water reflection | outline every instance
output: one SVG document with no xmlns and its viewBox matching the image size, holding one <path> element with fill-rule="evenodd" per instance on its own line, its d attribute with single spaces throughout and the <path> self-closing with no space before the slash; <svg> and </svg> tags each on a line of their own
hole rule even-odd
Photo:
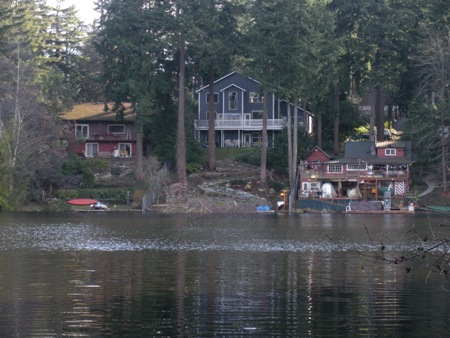
<svg viewBox="0 0 450 338">
<path fill-rule="evenodd" d="M 356 253 L 355 249 L 368 253 L 378 251 L 381 239 L 388 250 L 406 249 L 417 239 L 411 232 L 411 228 L 420 231 L 434 225 L 434 220 L 424 217 L 387 215 L 379 217 L 351 215 L 248 215 L 212 217 L 208 216 L 168 216 L 101 213 L 85 215 L 0 214 L 0 261 L 2 268 L 0 275 L 0 335 L 7 337 L 114 336 L 137 337 L 170 336 L 258 336 L 343 337 L 444 335 L 448 329 L 446 311 L 449 306 L 449 294 L 441 288 L 447 286 L 447 280 L 437 276 L 428 279 L 425 272 L 406 273 L 403 267 L 383 264 Z"/>
</svg>

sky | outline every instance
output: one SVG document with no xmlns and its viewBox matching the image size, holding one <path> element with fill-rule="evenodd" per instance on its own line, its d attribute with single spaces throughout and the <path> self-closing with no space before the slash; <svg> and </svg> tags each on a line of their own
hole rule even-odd
<svg viewBox="0 0 450 338">
<path fill-rule="evenodd" d="M 63 7 L 68 7 L 72 5 L 76 5 L 75 6 L 78 11 L 78 17 L 86 23 L 88 24 L 92 23 L 92 20 L 96 17 L 98 17 L 98 15 L 94 10 L 94 5 L 93 0 L 66 0 L 63 5 Z M 56 4 L 56 0 L 47 0 L 47 4 L 53 6 L 57 5 Z"/>
</svg>

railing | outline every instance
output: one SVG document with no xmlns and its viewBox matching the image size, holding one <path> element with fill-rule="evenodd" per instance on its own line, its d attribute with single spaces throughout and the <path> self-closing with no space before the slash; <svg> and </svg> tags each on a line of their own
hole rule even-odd
<svg viewBox="0 0 450 338">
<path fill-rule="evenodd" d="M 325 170 L 302 169 L 300 174 L 302 178 L 307 178 L 321 180 L 355 180 L 374 179 L 389 180 L 393 179 L 402 180 L 408 179 L 409 175 L 408 171 L 402 170 L 394 170 L 386 171 L 382 170 L 362 171 L 349 171 L 342 173 L 330 173 Z"/>
<path fill-rule="evenodd" d="M 262 130 L 263 120 L 261 119 L 250 119 L 252 120 L 244 119 L 215 119 L 215 130 L 236 129 L 247 129 Z M 282 130 L 285 125 L 285 121 L 282 119 L 267 119 L 267 128 L 271 130 Z M 196 130 L 207 130 L 209 125 L 208 120 L 194 120 L 194 126 Z"/>
</svg>

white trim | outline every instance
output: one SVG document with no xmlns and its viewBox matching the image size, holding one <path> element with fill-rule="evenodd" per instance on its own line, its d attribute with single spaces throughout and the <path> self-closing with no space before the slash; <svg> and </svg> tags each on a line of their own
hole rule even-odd
<svg viewBox="0 0 450 338">
<path fill-rule="evenodd" d="M 230 84 L 229 86 L 225 87 L 219 91 L 223 92 L 227 90 L 232 87 L 234 87 L 242 91 L 242 92 L 246 92 L 246 90 L 244 88 L 240 87 L 235 84 Z"/>
<path fill-rule="evenodd" d="M 397 149 L 395 148 L 385 148 L 384 151 L 385 156 L 396 156 L 397 152 Z"/>
</svg>

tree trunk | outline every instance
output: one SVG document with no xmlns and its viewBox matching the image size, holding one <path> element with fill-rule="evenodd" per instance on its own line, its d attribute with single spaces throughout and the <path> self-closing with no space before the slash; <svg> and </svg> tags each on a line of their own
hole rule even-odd
<svg viewBox="0 0 450 338">
<path fill-rule="evenodd" d="M 317 146 L 321 148 L 322 146 L 322 112 L 319 110 L 317 113 Z"/>
<path fill-rule="evenodd" d="M 140 123 L 137 125 L 136 136 L 136 148 L 135 173 L 135 177 L 138 179 L 142 179 L 144 178 L 143 171 L 143 135 L 142 126 Z"/>
<path fill-rule="evenodd" d="M 375 127 L 376 107 L 377 100 L 376 95 L 377 91 L 375 85 L 372 85 L 371 90 L 371 113 L 370 117 L 369 136 L 369 140 L 374 141 L 375 141 Z"/>
<path fill-rule="evenodd" d="M 294 116 L 293 129 L 293 155 L 292 153 L 293 177 L 295 183 L 295 177 L 297 170 L 297 164 L 298 144 L 298 115 L 299 111 L 298 107 L 300 99 L 296 96 L 294 99 L 295 112 Z M 292 184 L 291 187 L 292 189 Z"/>
<path fill-rule="evenodd" d="M 268 140 L 267 129 L 267 125 L 269 105 L 269 100 L 268 93 L 266 92 L 264 93 L 263 116 L 262 136 L 261 153 L 261 164 L 260 181 L 260 185 L 264 190 L 267 186 L 267 166 L 266 168 L 267 162 L 267 144 Z"/>
<path fill-rule="evenodd" d="M 335 110 L 336 108 L 334 123 L 334 154 L 337 155 L 339 154 L 339 132 L 340 112 L 340 101 L 339 97 L 340 95 L 340 91 L 339 84 L 336 84 L 335 89 Z"/>
<path fill-rule="evenodd" d="M 214 107 L 215 109 L 214 90 L 214 68 L 212 63 L 210 67 L 209 78 L 209 103 L 208 110 L 209 114 L 208 121 L 208 158 L 209 168 L 212 172 L 216 170 L 216 161 L 215 152 L 216 148 L 215 139 L 215 112 Z"/>
<path fill-rule="evenodd" d="M 288 171 L 290 183 L 291 187 L 294 181 L 293 167 L 292 146 L 293 146 L 292 141 L 292 131 L 291 110 L 291 103 L 289 99 L 287 101 L 287 132 L 288 154 Z M 295 112 L 296 114 L 296 110 L 295 108 Z"/>
<path fill-rule="evenodd" d="M 185 76 L 185 46 L 184 33 L 180 31 L 179 50 L 179 77 L 178 100 L 178 112 L 177 135 L 176 157 L 177 167 L 177 174 L 178 182 L 184 185 L 188 184 L 187 183 L 186 164 L 186 155 L 185 132 L 185 84 L 184 80 Z"/>
<path fill-rule="evenodd" d="M 376 93 L 376 117 L 377 136 L 377 140 L 380 141 L 384 140 L 384 123 L 385 119 L 384 110 L 384 88 L 382 84 L 381 84 L 377 86 Z"/>
</svg>

